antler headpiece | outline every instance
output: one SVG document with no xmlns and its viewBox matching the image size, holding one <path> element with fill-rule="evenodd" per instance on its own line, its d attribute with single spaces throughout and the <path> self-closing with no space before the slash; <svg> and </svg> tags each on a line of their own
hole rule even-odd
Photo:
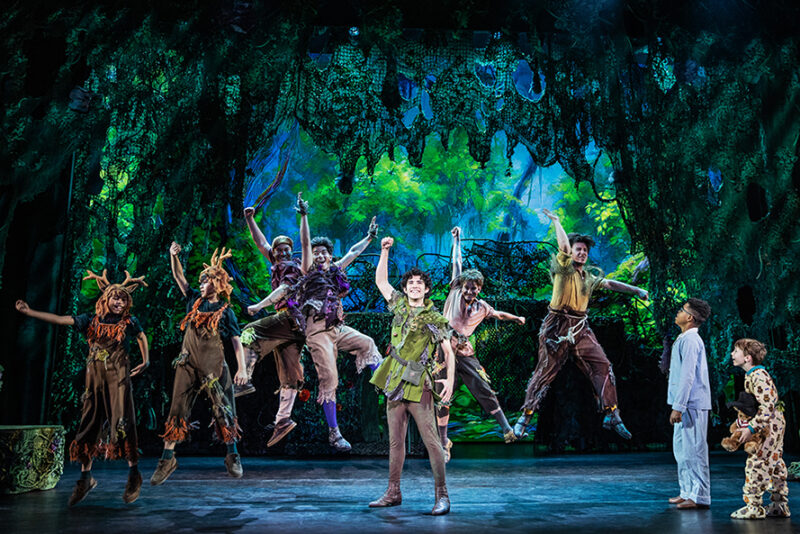
<svg viewBox="0 0 800 534">
<path fill-rule="evenodd" d="M 210 265 L 204 263 L 204 269 L 201 274 L 208 277 L 212 282 L 218 294 L 222 295 L 229 300 L 233 289 L 229 282 L 231 277 L 224 268 L 223 265 L 224 260 L 232 257 L 231 249 L 227 249 L 223 246 L 221 250 L 215 249 L 210 261 Z"/>
<path fill-rule="evenodd" d="M 131 293 L 140 287 L 149 285 L 144 281 L 144 276 L 138 277 L 132 277 L 127 270 L 124 271 L 126 276 L 125 280 L 119 284 L 111 284 L 107 277 L 107 269 L 103 269 L 102 277 L 89 270 L 83 280 L 95 280 L 102 293 L 98 299 L 96 305 L 96 313 L 102 317 L 110 313 L 108 302 L 109 298 L 114 295 L 123 295 L 127 303 L 122 315 L 128 315 L 132 304 Z"/>
</svg>

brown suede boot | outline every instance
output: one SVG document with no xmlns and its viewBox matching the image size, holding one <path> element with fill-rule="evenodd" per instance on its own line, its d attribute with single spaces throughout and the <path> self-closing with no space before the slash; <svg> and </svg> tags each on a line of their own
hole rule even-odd
<svg viewBox="0 0 800 534">
<path fill-rule="evenodd" d="M 431 515 L 437 516 L 447 514 L 450 510 L 450 502 L 448 492 L 446 487 L 444 485 L 440 487 L 436 487 L 435 492 L 436 501 L 433 509 L 432 510 Z"/>
<path fill-rule="evenodd" d="M 378 500 L 369 503 L 369 507 L 388 507 L 400 505 L 402 502 L 402 497 L 399 483 L 390 482 L 386 491 Z"/>
</svg>

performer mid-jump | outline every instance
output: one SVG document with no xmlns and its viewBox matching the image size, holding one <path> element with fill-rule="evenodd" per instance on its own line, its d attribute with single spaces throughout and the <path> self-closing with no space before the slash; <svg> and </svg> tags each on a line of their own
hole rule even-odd
<svg viewBox="0 0 800 534">
<path fill-rule="evenodd" d="M 598 408 L 605 413 L 602 427 L 614 431 L 627 440 L 632 436 L 623 423 L 618 411 L 615 379 L 611 365 L 588 323 L 587 308 L 593 290 L 600 287 L 619 292 L 637 295 L 645 300 L 649 297 L 646 290 L 616 281 L 605 279 L 599 269 L 586 267 L 589 249 L 595 244 L 591 236 L 576 234 L 566 234 L 557 215 L 545 209 L 544 214 L 552 221 L 557 237 L 559 251 L 552 261 L 551 272 L 553 291 L 548 313 L 543 322 L 539 334 L 539 356 L 537 365 L 528 384 L 525 401 L 522 407 L 522 413 L 514 427 L 514 432 L 518 438 L 524 437 L 527 425 L 568 356 L 572 355 L 580 370 L 591 380 L 598 403 Z"/>
</svg>

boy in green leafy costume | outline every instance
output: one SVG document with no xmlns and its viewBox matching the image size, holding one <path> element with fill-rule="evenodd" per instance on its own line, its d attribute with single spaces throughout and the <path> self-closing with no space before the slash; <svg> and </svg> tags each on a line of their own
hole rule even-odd
<svg viewBox="0 0 800 534">
<path fill-rule="evenodd" d="M 434 405 L 434 382 L 441 383 L 440 401 L 446 403 L 452 395 L 455 372 L 455 359 L 450 343 L 451 334 L 447 319 L 438 312 L 427 297 L 431 290 L 430 276 L 414 267 L 404 274 L 401 281 L 402 294 L 395 290 L 388 280 L 388 256 L 393 240 L 390 236 L 381 241 L 381 253 L 376 272 L 376 284 L 394 316 L 389 357 L 384 360 L 370 381 L 385 393 L 390 446 L 389 475 L 388 488 L 382 497 L 370 503 L 369 507 L 387 507 L 401 504 L 400 480 L 405 456 L 405 443 L 409 414 L 413 417 L 428 452 L 435 481 L 435 504 L 431 515 L 443 515 L 449 512 L 450 503 L 445 481 L 445 468 L 444 451 L 437 432 Z M 434 378 L 441 369 L 436 358 L 438 347 L 444 351 L 446 378 L 435 382 Z"/>
</svg>

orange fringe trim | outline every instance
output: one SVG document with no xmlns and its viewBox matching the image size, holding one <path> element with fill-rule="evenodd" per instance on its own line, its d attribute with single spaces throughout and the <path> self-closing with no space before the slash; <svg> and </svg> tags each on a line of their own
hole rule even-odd
<svg viewBox="0 0 800 534">
<path fill-rule="evenodd" d="M 241 428 L 238 424 L 238 418 L 234 418 L 232 425 L 228 426 L 224 426 L 215 421 L 214 426 L 215 435 L 216 439 L 226 444 L 231 444 L 236 442 L 241 439 Z"/>
<path fill-rule="evenodd" d="M 87 340 L 90 344 L 104 340 L 114 340 L 120 342 L 125 338 L 126 330 L 131 321 L 130 316 L 128 316 L 115 323 L 109 324 L 101 323 L 99 319 L 99 315 L 95 315 L 88 329 L 87 336 Z"/>
<path fill-rule="evenodd" d="M 205 328 L 212 332 L 217 330 L 222 315 L 229 305 L 226 303 L 219 309 L 214 312 L 200 312 L 198 309 L 203 299 L 196 300 L 191 311 L 185 316 L 180 325 L 180 329 L 183 331 L 188 323 L 192 323 L 196 329 Z"/>
<path fill-rule="evenodd" d="M 69 446 L 70 461 L 76 462 L 85 463 L 92 459 L 100 457 L 102 452 L 99 444 L 79 443 L 74 439 Z"/>
<path fill-rule="evenodd" d="M 166 441 L 183 442 L 189 437 L 191 427 L 185 419 L 174 416 L 169 418 L 165 425 L 165 433 L 159 436 Z"/>
<path fill-rule="evenodd" d="M 133 446 L 128 439 L 122 441 L 122 443 L 116 445 L 111 443 L 101 444 L 98 448 L 100 452 L 104 453 L 106 461 L 107 460 L 125 459 L 134 462 L 138 460 L 139 454 L 137 447 Z"/>
</svg>

